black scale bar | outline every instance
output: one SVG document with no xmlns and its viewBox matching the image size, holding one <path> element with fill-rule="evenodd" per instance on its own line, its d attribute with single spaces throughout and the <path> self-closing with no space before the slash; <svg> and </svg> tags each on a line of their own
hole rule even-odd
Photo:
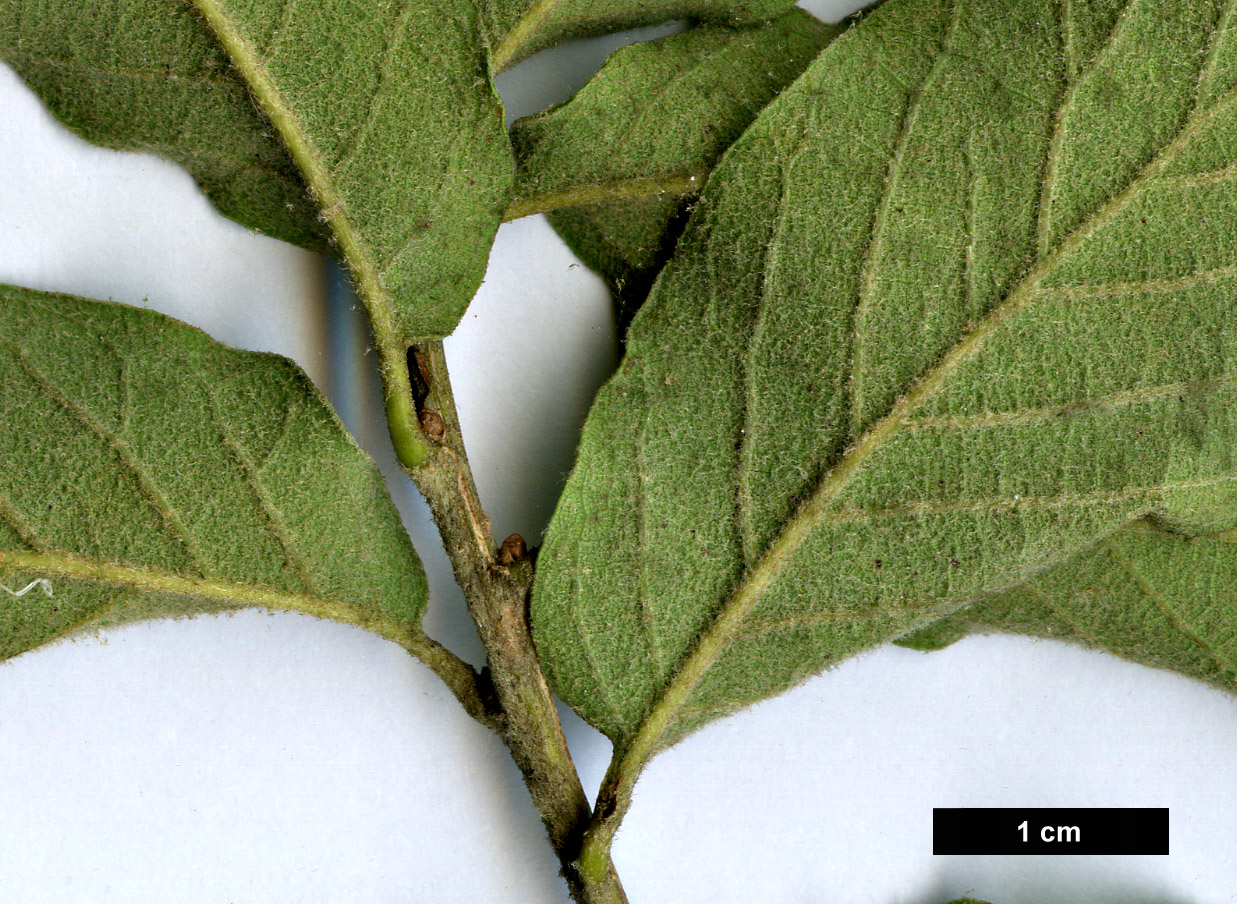
<svg viewBox="0 0 1237 904">
<path fill-rule="evenodd" d="M 938 855 L 955 854 L 981 855 L 1058 854 L 1169 855 L 1169 809 L 1163 808 L 933 808 L 933 853 Z"/>
</svg>

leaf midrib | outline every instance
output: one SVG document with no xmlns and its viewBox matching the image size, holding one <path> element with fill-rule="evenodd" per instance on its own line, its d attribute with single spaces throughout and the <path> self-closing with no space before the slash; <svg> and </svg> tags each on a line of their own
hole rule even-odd
<svg viewBox="0 0 1237 904">
<path fill-rule="evenodd" d="M 165 593 L 270 609 L 293 611 L 362 627 L 409 650 L 417 646 L 419 632 L 340 600 L 324 596 L 284 591 L 260 585 L 249 585 L 214 579 L 187 577 L 170 571 L 98 561 L 61 551 L 34 551 L 0 550 L 0 567 L 58 577 L 77 579 L 149 593 Z"/>
<path fill-rule="evenodd" d="M 367 245 L 361 237 L 342 195 L 336 186 L 320 153 L 310 140 L 302 125 L 269 74 L 259 54 L 216 0 L 191 0 L 202 14 L 277 130 L 320 204 L 323 215 L 336 235 L 365 297 L 371 302 L 371 317 L 388 321 L 386 330 L 394 332 L 390 298 L 378 279 L 378 267 Z"/>
<path fill-rule="evenodd" d="M 721 154 L 720 150 L 700 167 L 660 173 L 625 176 L 610 180 L 585 180 L 549 191 L 531 192 L 523 196 L 518 193 L 503 212 L 503 222 L 560 209 L 617 201 L 645 200 L 668 196 L 689 197 L 699 193 Z M 619 136 L 614 140 L 610 153 L 615 155 L 635 137 L 644 134 L 639 129 L 656 108 L 656 103 L 684 82 L 703 71 L 711 71 L 725 64 L 727 57 L 740 56 L 751 49 L 738 40 L 727 40 L 694 59 L 648 97 L 642 100 L 637 113 L 632 116 Z M 535 124 L 568 112 L 582 99 L 577 95 L 562 105 L 520 120 L 515 126 Z M 840 27 L 827 25 L 804 13 L 803 21 L 818 27 L 832 38 L 841 33 Z M 614 64 L 625 51 L 621 50 L 606 65 Z M 772 20 L 771 26 L 781 20 Z M 828 46 L 828 39 L 821 44 Z"/>
<path fill-rule="evenodd" d="M 1175 154 L 1211 120 L 1237 103 L 1237 88 L 1226 92 L 1204 111 L 1194 108 L 1173 139 L 1165 145 L 1125 188 L 1105 202 L 1025 274 L 1001 303 L 995 306 L 883 415 L 841 458 L 781 530 L 729 597 L 635 732 L 617 752 L 614 772 L 628 784 L 653 752 L 691 692 L 742 629 L 745 618 L 762 597 L 780 569 L 818 523 L 827 507 L 839 496 L 867 459 L 909 422 L 907 416 L 939 391 L 953 372 L 980 351 L 987 339 L 998 331 L 1006 321 L 1035 299 L 1038 286 L 1064 258 L 1075 252 L 1094 231 L 1123 209 L 1173 161 Z M 1200 83 L 1207 69 L 1205 63 L 1200 72 Z"/>
<path fill-rule="evenodd" d="M 406 343 L 401 340 L 395 321 L 393 300 L 382 283 L 381 270 L 355 224 L 343 196 L 331 178 L 328 167 L 267 70 L 258 51 L 245 37 L 217 0 L 192 0 L 279 134 L 318 203 L 323 217 L 336 237 L 367 308 L 386 392 L 388 422 L 399 460 L 407 467 L 421 466 L 428 455 L 413 407 L 413 393 L 404 357 Z"/>
<path fill-rule="evenodd" d="M 604 203 L 666 198 L 682 198 L 697 194 L 707 178 L 707 173 L 685 172 L 652 177 L 634 177 L 602 182 L 583 182 L 560 189 L 540 194 L 533 194 L 513 199 L 503 211 L 502 222 L 508 222 L 524 217 L 563 209 Z"/>
<path fill-rule="evenodd" d="M 515 24 L 502 38 L 491 53 L 491 65 L 494 74 L 498 74 L 510 67 L 529 37 L 552 12 L 561 0 L 537 0 L 524 13 Z"/>
</svg>

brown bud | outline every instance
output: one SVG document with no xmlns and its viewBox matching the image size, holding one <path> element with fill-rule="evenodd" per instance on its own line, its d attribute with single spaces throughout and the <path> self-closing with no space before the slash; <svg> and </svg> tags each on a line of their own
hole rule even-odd
<svg viewBox="0 0 1237 904">
<path fill-rule="evenodd" d="M 422 430 L 429 440 L 436 444 L 442 444 L 445 440 L 446 430 L 445 425 L 440 415 L 431 409 L 426 408 L 419 411 L 419 422 Z"/>
<path fill-rule="evenodd" d="M 416 367 L 417 374 L 424 383 L 427 390 L 431 388 L 430 371 L 430 365 L 428 359 L 419 349 L 412 347 L 411 350 L 412 365 Z"/>
<path fill-rule="evenodd" d="M 506 538 L 503 542 L 499 552 L 499 563 L 504 566 L 508 566 L 524 558 L 527 554 L 527 543 L 521 535 L 515 533 Z"/>
<path fill-rule="evenodd" d="M 427 359 L 415 346 L 410 346 L 406 354 L 407 368 L 410 384 L 410 388 L 414 403 L 418 409 L 423 407 L 430 393 L 431 388 L 429 376 L 429 367 Z"/>
</svg>

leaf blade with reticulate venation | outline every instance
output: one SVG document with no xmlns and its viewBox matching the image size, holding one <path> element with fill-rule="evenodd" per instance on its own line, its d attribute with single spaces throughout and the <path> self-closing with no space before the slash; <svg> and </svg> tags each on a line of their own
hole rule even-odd
<svg viewBox="0 0 1237 904">
<path fill-rule="evenodd" d="M 987 597 L 929 627 L 896 641 L 913 649 L 936 650 L 975 633 L 1011 633 L 1062 640 L 1110 652 L 1134 662 L 1179 672 L 1232 692 L 1237 691 L 1237 623 L 1233 602 L 1237 597 L 1237 533 L 1192 537 L 1163 529 L 1152 520 L 1139 520 L 1125 527 L 1068 560 L 1012 588 Z"/>
<path fill-rule="evenodd" d="M 193 0 L 198 9 L 290 151 L 336 237 L 373 323 L 391 394 L 407 343 L 445 336 L 454 329 L 483 276 L 491 244 L 510 191 L 514 171 L 500 103 L 490 81 L 476 8 L 466 0 L 361 5 L 340 0 L 298 5 L 250 0 Z"/>
<path fill-rule="evenodd" d="M 495 70 L 501 71 L 538 51 L 561 41 L 678 19 L 685 19 L 736 26 L 771 18 L 785 11 L 793 4 L 792 0 L 623 0 L 486 0 L 481 4 L 482 12 Z"/>
<path fill-rule="evenodd" d="M 1237 393 L 1237 326 L 1231 292 L 1237 183 L 1226 168 L 1237 162 L 1237 29 L 1223 4 L 1113 3 L 1063 9 L 1053 2 L 891 0 L 830 46 L 800 79 L 767 108 L 715 169 L 678 249 L 631 329 L 626 360 L 591 412 L 577 463 L 540 554 L 532 612 L 535 639 L 556 692 L 615 741 L 625 789 L 650 754 L 711 719 L 779 691 L 849 655 L 913 630 L 1073 556 L 1129 522 L 1154 512 L 1183 530 L 1218 530 L 1234 521 L 1233 398 Z"/>
<path fill-rule="evenodd" d="M 798 9 L 769 22 L 741 29 L 707 26 L 619 50 L 571 100 L 546 112 L 517 121 L 510 130 L 517 161 L 515 198 L 508 212 L 554 206 L 547 219 L 584 263 L 605 277 L 615 295 L 622 323 L 628 322 L 672 250 L 685 210 L 721 154 L 747 127 L 763 107 L 788 85 L 844 26 L 827 25 Z"/>
<path fill-rule="evenodd" d="M 12 656 L 76 631 L 138 619 L 191 614 L 248 605 L 295 610 L 357 624 L 416 650 L 427 596 L 426 579 L 376 468 L 350 437 L 303 372 L 288 359 L 225 348 L 197 330 L 149 310 L 0 286 L 0 582 L 9 592 L 0 594 L 0 658 Z M 50 581 L 50 597 L 35 589 L 13 596 L 37 577 Z"/>
<path fill-rule="evenodd" d="M 203 20 L 188 5 L 170 0 L 103 0 L 91 4 L 89 15 L 83 15 L 81 4 L 64 0 L 36 4 L 18 0 L 0 5 L 0 53 L 65 126 L 87 140 L 109 148 L 154 152 L 186 168 L 219 211 L 244 225 L 312 250 L 329 251 L 329 235 L 302 177 L 269 121 L 260 113 Z"/>
</svg>

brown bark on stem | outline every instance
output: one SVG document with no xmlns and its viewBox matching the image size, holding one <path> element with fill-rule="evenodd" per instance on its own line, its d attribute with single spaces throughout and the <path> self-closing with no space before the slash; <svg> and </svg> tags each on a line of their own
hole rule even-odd
<svg viewBox="0 0 1237 904">
<path fill-rule="evenodd" d="M 509 564 L 502 564 L 488 518 L 481 505 L 465 452 L 441 343 L 429 342 L 414 347 L 408 357 L 418 415 L 431 450 L 425 465 L 407 470 L 429 504 L 448 555 L 489 658 L 485 676 L 492 687 L 493 722 L 521 772 L 560 861 L 573 896 L 579 904 L 627 904 L 612 864 L 586 877 L 576 867 L 591 812 L 564 738 L 554 702 L 539 664 L 528 627 L 527 606 L 533 575 L 533 560 L 508 554 Z"/>
</svg>

